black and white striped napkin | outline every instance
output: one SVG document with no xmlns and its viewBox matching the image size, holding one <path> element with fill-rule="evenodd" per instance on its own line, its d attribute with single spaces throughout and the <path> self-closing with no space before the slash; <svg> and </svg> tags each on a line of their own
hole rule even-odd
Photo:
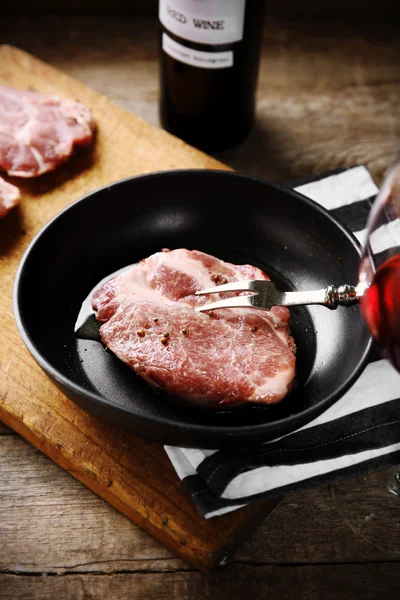
<svg viewBox="0 0 400 600">
<path fill-rule="evenodd" d="M 270 496 L 329 483 L 335 480 L 386 466 L 400 464 L 400 376 L 390 364 L 375 352 L 365 370 L 350 390 L 323 414 L 298 430 L 274 441 L 238 450 L 202 450 L 164 446 L 175 469 L 200 513 L 206 518 L 217 516 Z M 352 231 L 362 244 L 364 240 L 367 218 L 374 198 L 378 190 L 365 166 L 358 166 L 297 185 L 295 189 L 323 206 Z M 382 226 L 376 241 L 381 251 L 394 245 L 389 226 Z"/>
</svg>

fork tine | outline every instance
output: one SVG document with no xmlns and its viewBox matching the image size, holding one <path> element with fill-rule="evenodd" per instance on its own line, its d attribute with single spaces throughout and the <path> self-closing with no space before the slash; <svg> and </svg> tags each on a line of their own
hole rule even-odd
<svg viewBox="0 0 400 600">
<path fill-rule="evenodd" d="M 253 305 L 251 299 L 254 296 L 237 296 L 234 297 L 203 305 L 194 307 L 196 312 L 203 312 L 222 308 L 245 307 L 249 307 Z"/>
<path fill-rule="evenodd" d="M 206 295 L 216 293 L 224 292 L 243 291 L 247 291 L 251 289 L 250 285 L 251 285 L 252 281 L 236 281 L 238 282 L 233 282 L 221 285 L 214 286 L 214 287 L 201 290 L 195 292 L 195 295 Z"/>
</svg>

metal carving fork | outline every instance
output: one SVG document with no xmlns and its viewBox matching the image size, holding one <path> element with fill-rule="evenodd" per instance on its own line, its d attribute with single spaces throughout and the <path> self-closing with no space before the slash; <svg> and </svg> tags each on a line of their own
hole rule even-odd
<svg viewBox="0 0 400 600">
<path fill-rule="evenodd" d="M 323 289 L 313 291 L 283 292 L 276 289 L 275 284 L 271 281 L 254 280 L 250 281 L 236 281 L 195 292 L 197 296 L 227 292 L 250 292 L 250 294 L 236 296 L 199 306 L 194 309 L 199 312 L 214 310 L 223 308 L 250 307 L 269 311 L 274 306 L 291 306 L 317 304 L 323 305 L 331 309 L 336 309 L 339 305 L 350 306 L 358 302 L 361 295 L 360 290 L 355 286 L 344 285 L 337 287 L 330 285 Z"/>
</svg>

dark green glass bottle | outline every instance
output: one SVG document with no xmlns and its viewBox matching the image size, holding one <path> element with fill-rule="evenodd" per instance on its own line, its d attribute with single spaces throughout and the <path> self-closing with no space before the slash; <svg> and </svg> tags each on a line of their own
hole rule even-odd
<svg viewBox="0 0 400 600">
<path fill-rule="evenodd" d="M 255 99 L 266 0 L 159 0 L 159 15 L 161 26 L 160 89 L 160 119 L 164 128 L 192 145 L 209 152 L 222 150 L 240 143 L 249 133 L 254 119 Z"/>
</svg>

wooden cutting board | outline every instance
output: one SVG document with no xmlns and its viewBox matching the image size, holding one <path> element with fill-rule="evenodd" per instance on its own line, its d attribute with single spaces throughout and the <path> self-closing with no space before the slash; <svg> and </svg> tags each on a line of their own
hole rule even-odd
<svg viewBox="0 0 400 600">
<path fill-rule="evenodd" d="M 206 521 L 198 515 L 161 446 L 116 430 L 98 421 L 73 404 L 50 382 L 25 348 L 14 323 L 12 308 L 12 287 L 16 268 L 29 242 L 46 222 L 68 204 L 84 194 L 113 181 L 130 176 L 153 171 L 181 168 L 223 169 L 227 167 L 161 130 L 154 128 L 135 115 L 124 110 L 82 84 L 19 49 L 0 45 L 0 84 L 78 99 L 92 109 L 98 128 L 95 142 L 92 148 L 80 151 L 67 163 L 54 172 L 33 180 L 7 179 L 20 187 L 23 197 L 21 205 L 0 222 L 0 306 L 2 318 L 2 342 L 0 348 L 0 419 L 117 509 L 187 562 L 201 569 L 210 569 L 225 561 L 247 534 L 277 502 L 261 503 Z"/>
</svg>

